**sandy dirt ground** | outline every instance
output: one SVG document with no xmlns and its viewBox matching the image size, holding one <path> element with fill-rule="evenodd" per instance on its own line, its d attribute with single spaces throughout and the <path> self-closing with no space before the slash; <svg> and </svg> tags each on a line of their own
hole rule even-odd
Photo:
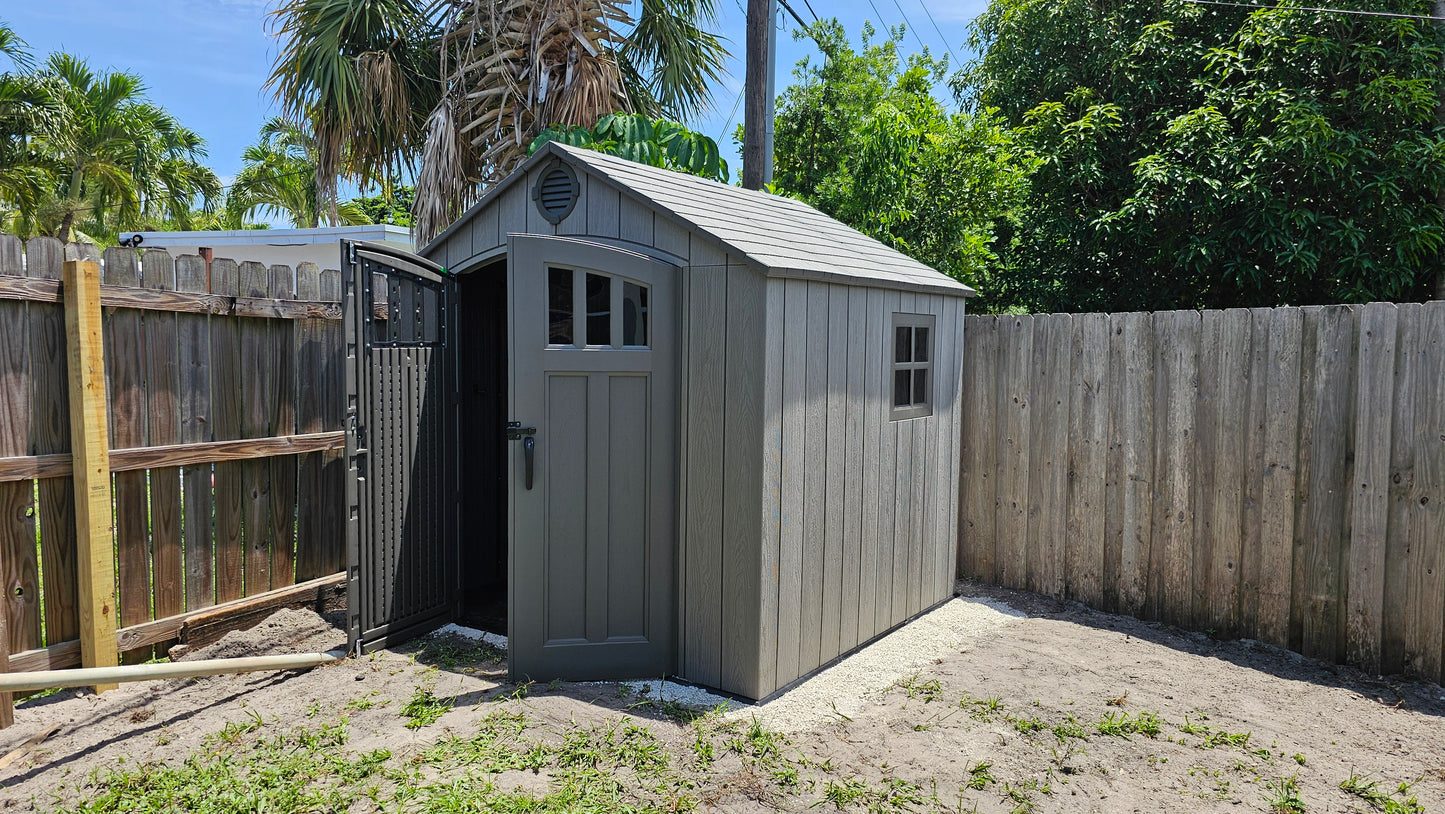
<svg viewBox="0 0 1445 814">
<path fill-rule="evenodd" d="M 495 647 L 452 637 L 436 637 L 360 659 L 303 672 L 245 675 L 127 685 L 100 697 L 68 690 L 20 705 L 15 726 L 0 733 L 0 756 L 55 723 L 62 726 L 32 752 L 0 771 L 0 810 L 186 811 L 213 803 L 214 810 L 256 811 L 597 810 L 805 811 L 1112 812 L 1445 812 L 1445 691 L 1436 685 L 1375 678 L 1247 641 L 1222 642 L 1030 595 L 959 583 L 981 614 L 1012 607 L 1006 618 L 939 642 L 924 665 L 881 687 L 850 679 L 781 699 L 771 717 L 767 706 L 701 716 L 615 683 L 510 686 Z M 306 611 L 283 611 L 251 631 L 238 632 L 185 658 L 326 650 L 345 642 L 335 623 Z"/>
</svg>

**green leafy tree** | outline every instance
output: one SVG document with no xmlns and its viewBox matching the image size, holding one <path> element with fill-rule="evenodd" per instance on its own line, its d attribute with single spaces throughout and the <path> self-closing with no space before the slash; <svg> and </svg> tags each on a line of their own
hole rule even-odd
<svg viewBox="0 0 1445 814">
<path fill-rule="evenodd" d="M 776 116 L 774 185 L 779 191 L 796 196 L 857 229 L 929 265 L 988 292 L 993 235 L 1023 193 L 1030 162 L 1015 148 L 1013 136 L 991 109 L 969 114 L 948 111 L 933 94 L 948 65 L 924 53 L 900 59 L 901 28 L 875 43 L 873 28 L 865 26 L 860 50 L 852 50 L 840 25 L 833 19 L 819 24 L 804 34 L 816 40 L 827 58 L 819 65 L 806 58 L 796 67 L 794 84 L 782 93 Z"/>
<path fill-rule="evenodd" d="M 356 197 L 354 202 L 372 223 L 392 225 L 410 228 L 413 223 L 411 210 L 414 199 L 415 188 L 411 186 L 399 186 L 393 185 L 376 195 Z"/>
<path fill-rule="evenodd" d="M 328 197 L 330 191 L 319 189 L 316 178 L 316 142 L 303 127 L 279 118 L 272 118 L 262 126 L 258 143 L 247 148 L 242 155 L 243 166 L 234 181 L 227 199 L 226 209 L 237 223 L 258 213 L 288 219 L 294 228 L 316 228 L 324 219 L 336 225 L 359 225 L 371 222 L 362 207 L 354 200 L 336 204 Z"/>
<path fill-rule="evenodd" d="M 1258 11 L 1201 6 L 1175 0 L 1129 0 L 1101 4 L 1082 0 L 996 0 L 974 26 L 974 44 L 985 56 L 955 80 L 955 90 L 970 104 L 997 108 L 1039 160 L 995 279 L 1000 299 L 1034 310 L 1133 310 L 1421 299 L 1441 269 L 1445 223 L 1436 195 L 1445 185 L 1445 138 L 1436 121 L 1442 52 L 1438 29 L 1428 21 L 1335 14 L 1285 8 Z M 1425 0 L 1383 0 L 1369 9 L 1430 15 Z"/>
<path fill-rule="evenodd" d="M 729 180 L 729 169 L 726 161 L 721 158 L 716 142 L 704 134 L 689 130 L 679 123 L 663 119 L 651 119 L 645 115 L 620 113 L 605 115 L 594 128 L 576 127 L 554 127 L 543 131 L 528 146 L 529 155 L 550 141 L 596 150 L 637 162 L 724 182 Z"/>
</svg>

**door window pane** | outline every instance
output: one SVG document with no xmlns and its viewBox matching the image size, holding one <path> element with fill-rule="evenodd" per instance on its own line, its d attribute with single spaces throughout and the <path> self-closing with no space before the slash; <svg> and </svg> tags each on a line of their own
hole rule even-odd
<svg viewBox="0 0 1445 814">
<path fill-rule="evenodd" d="M 929 361 L 929 329 L 926 327 L 914 327 L 914 349 L 912 362 L 925 362 Z"/>
<path fill-rule="evenodd" d="M 611 345 L 611 278 L 589 273 L 586 277 L 586 307 L 587 311 L 586 330 L 586 345 Z"/>
<path fill-rule="evenodd" d="M 623 346 L 646 346 L 648 342 L 647 288 L 627 281 L 623 288 Z"/>
<path fill-rule="evenodd" d="M 918 368 L 913 371 L 913 390 L 912 403 L 916 405 L 921 404 L 925 404 L 929 402 L 927 386 L 928 380 L 928 368 Z"/>
<path fill-rule="evenodd" d="M 549 268 L 549 343 L 556 345 L 573 345 L 573 286 L 574 272 L 569 269 Z"/>
</svg>

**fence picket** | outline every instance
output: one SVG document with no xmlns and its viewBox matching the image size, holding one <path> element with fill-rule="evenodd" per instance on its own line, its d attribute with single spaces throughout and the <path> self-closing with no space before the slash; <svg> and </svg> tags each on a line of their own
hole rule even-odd
<svg viewBox="0 0 1445 814">
<path fill-rule="evenodd" d="M 183 501 L 183 531 L 185 562 L 185 606 L 188 611 L 203 608 L 215 603 L 212 469 L 210 465 L 186 466 L 182 471 Z M 180 442 L 190 443 L 211 442 L 211 395 L 210 322 L 208 316 L 196 314 L 177 314 L 179 384 Z M 209 293 L 206 262 L 197 255 L 182 255 L 175 260 L 176 290 L 191 293 Z"/>
<path fill-rule="evenodd" d="M 155 619 L 180 613 L 184 607 L 184 581 L 181 530 L 181 472 L 177 466 L 149 470 L 150 514 L 153 577 L 154 581 L 153 612 Z M 180 427 L 177 314 L 151 311 L 144 318 L 147 407 L 149 446 L 179 443 Z M 176 288 L 174 261 L 165 250 L 145 250 L 141 257 L 143 288 L 173 292 Z"/>
<path fill-rule="evenodd" d="M 1033 366 L 1031 372 L 1029 448 L 1029 496 L 1026 547 L 1029 553 L 1027 560 L 1027 583 L 1032 590 L 1058 597 L 1064 594 L 1065 524 L 1068 482 L 1067 478 L 1072 318 L 1068 313 L 1034 317 Z"/>
<path fill-rule="evenodd" d="M 0 589 L 3 593 L 10 651 L 19 651 L 35 646 L 41 641 L 41 629 L 33 481 L 0 484 Z M 0 393 L 5 393 L 0 405 L 0 457 L 27 455 L 31 444 L 30 422 L 32 411 L 32 359 L 29 350 L 27 302 L 0 301 Z M 3 235 L 0 239 L 0 275 L 23 276 L 21 242 L 13 236 Z"/>
<path fill-rule="evenodd" d="M 1354 499 L 1348 560 L 1345 564 L 1349 578 L 1346 617 L 1347 658 L 1372 674 L 1380 673 L 1388 525 L 1390 453 L 1393 433 L 1391 408 L 1398 332 L 1398 309 L 1393 303 L 1371 303 L 1361 311 L 1356 375 L 1358 382 L 1354 420 L 1354 461 L 1356 476 L 1351 483 Z"/>
<path fill-rule="evenodd" d="M 997 380 L 999 434 L 996 521 L 997 544 L 996 549 L 997 581 L 1004 586 L 1021 589 L 1026 587 L 1027 561 L 1027 515 L 1031 418 L 1030 414 L 1032 349 L 1034 336 L 1032 315 L 1001 317 L 999 324 L 1000 356 L 1000 376 Z"/>
<path fill-rule="evenodd" d="M 244 594 L 250 596 L 270 590 L 272 520 L 270 470 L 268 462 L 259 459 L 241 462 L 244 535 Z M 241 438 L 268 437 L 272 412 L 270 395 L 275 385 L 275 371 L 271 361 L 271 335 L 267 321 L 258 319 L 241 320 L 240 331 L 240 368 L 245 372 L 241 389 Z M 239 268 L 239 289 L 242 296 L 267 297 L 271 286 L 270 272 L 264 264 L 244 261 Z"/>
<path fill-rule="evenodd" d="M 242 598 L 246 551 L 242 531 L 244 498 L 242 470 L 244 462 L 224 462 L 213 465 L 214 495 L 215 600 L 219 603 Z M 217 319 L 210 322 L 212 431 L 214 441 L 235 440 L 243 437 L 242 407 L 243 377 L 241 354 L 241 319 Z M 239 267 L 235 262 L 217 258 L 210 264 L 210 292 L 235 297 L 239 290 Z"/>
<path fill-rule="evenodd" d="M 1103 600 L 1105 534 L 1104 509 L 1108 454 L 1109 414 L 1109 319 L 1104 314 L 1081 314 L 1072 317 L 1073 335 L 1071 339 L 1072 367 L 1069 402 L 1068 508 L 1065 529 L 1065 590 L 1068 597 L 1098 608 Z"/>
<path fill-rule="evenodd" d="M 294 554 L 296 533 L 295 514 L 297 487 L 297 462 L 294 456 L 282 456 L 267 460 L 271 515 L 270 519 L 271 559 L 269 567 L 271 588 L 281 588 L 295 582 Z M 295 371 L 296 367 L 295 324 L 293 320 L 272 320 L 270 326 L 270 356 L 268 367 L 271 377 L 268 399 L 270 412 L 266 433 L 269 437 L 295 434 Z M 296 295 L 292 268 L 284 265 L 274 265 L 270 267 L 270 296 L 282 299 L 294 299 Z"/>
</svg>

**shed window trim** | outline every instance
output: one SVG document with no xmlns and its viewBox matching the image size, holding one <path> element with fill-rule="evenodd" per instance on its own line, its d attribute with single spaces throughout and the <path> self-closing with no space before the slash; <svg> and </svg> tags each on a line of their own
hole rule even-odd
<svg viewBox="0 0 1445 814">
<path fill-rule="evenodd" d="M 933 361 L 936 357 L 936 345 L 935 316 L 927 314 L 893 313 L 890 352 L 891 375 L 888 380 L 891 415 L 893 421 L 932 416 L 933 410 L 935 381 Z"/>
</svg>

